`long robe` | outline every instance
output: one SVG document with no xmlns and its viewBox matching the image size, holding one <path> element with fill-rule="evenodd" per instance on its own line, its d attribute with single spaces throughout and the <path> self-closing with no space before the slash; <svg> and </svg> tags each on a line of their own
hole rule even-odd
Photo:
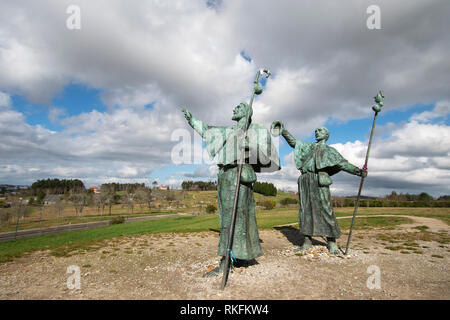
<svg viewBox="0 0 450 320">
<path fill-rule="evenodd" d="M 342 157 L 337 150 L 325 144 L 302 142 L 297 140 L 295 145 L 294 158 L 296 166 L 302 173 L 298 180 L 299 204 L 299 225 L 301 234 L 309 236 L 318 236 L 340 238 L 341 232 L 334 213 L 329 186 L 332 184 L 331 176 L 342 170 L 354 174 L 359 169 Z"/>
<path fill-rule="evenodd" d="M 278 152 L 271 141 L 270 133 L 263 125 L 251 124 L 247 132 L 248 140 L 248 149 L 245 154 L 245 163 L 243 169 L 239 191 L 237 210 L 232 246 L 232 253 L 237 259 L 250 260 L 262 255 L 262 249 L 260 244 L 255 212 L 255 206 L 253 194 L 253 184 L 256 179 L 254 172 L 271 172 L 280 169 Z M 217 190 L 218 196 L 220 231 L 220 238 L 218 248 L 218 256 L 226 256 L 227 248 L 238 170 L 237 164 L 240 157 L 238 150 L 238 141 L 244 139 L 244 133 L 237 126 L 217 127 L 209 126 L 192 117 L 190 124 L 205 140 L 207 150 L 211 157 L 217 156 L 217 163 L 219 167 Z M 250 180 L 253 175 L 254 181 Z"/>
</svg>

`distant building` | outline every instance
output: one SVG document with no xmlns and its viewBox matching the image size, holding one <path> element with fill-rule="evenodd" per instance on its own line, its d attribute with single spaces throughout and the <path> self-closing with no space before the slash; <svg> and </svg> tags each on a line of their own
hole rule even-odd
<svg viewBox="0 0 450 320">
<path fill-rule="evenodd" d="M 159 189 L 162 190 L 169 190 L 169 186 L 159 186 Z"/>
<path fill-rule="evenodd" d="M 22 205 L 26 205 L 30 202 L 30 198 L 24 198 L 26 199 L 21 199 L 20 201 Z"/>
<path fill-rule="evenodd" d="M 98 187 L 94 186 L 90 187 L 89 186 L 89 190 L 94 190 L 92 191 L 96 194 L 100 193 L 100 190 L 99 192 Z"/>
<path fill-rule="evenodd" d="M 61 196 L 57 195 L 51 195 L 47 196 L 44 200 L 44 205 L 50 205 L 55 204 L 60 201 L 61 201 Z"/>
</svg>

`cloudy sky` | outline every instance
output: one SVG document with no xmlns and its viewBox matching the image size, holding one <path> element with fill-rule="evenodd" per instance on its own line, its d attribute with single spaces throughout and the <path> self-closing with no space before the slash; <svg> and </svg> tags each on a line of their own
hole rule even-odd
<svg viewBox="0 0 450 320">
<path fill-rule="evenodd" d="M 214 180 L 218 171 L 212 163 L 174 164 L 171 154 L 178 142 L 176 132 L 187 130 L 195 137 L 179 109 L 185 106 L 198 118 L 215 125 L 231 125 L 232 110 L 240 102 L 249 100 L 254 77 L 259 68 L 268 68 L 273 74 L 264 84 L 264 93 L 255 99 L 253 121 L 269 127 L 273 120 L 282 119 L 287 129 L 299 139 L 312 142 L 315 127 L 327 126 L 332 134 L 328 142 L 354 165 L 363 166 L 373 114 L 373 97 L 381 88 L 385 95 L 385 105 L 378 117 L 363 195 L 383 195 L 393 191 L 415 193 L 425 191 L 435 196 L 450 194 L 450 33 L 450 3 L 446 0 L 371 1 L 353 0 L 341 1 L 212 1 L 174 1 L 65 0 L 15 1 L 0 0 L 0 184 L 30 184 L 38 179 L 53 178 L 80 179 L 88 186 L 109 182 L 157 182 L 178 187 L 184 179 Z M 280 156 L 283 169 L 275 173 L 258 175 L 259 180 L 274 182 L 279 188 L 295 190 L 299 172 L 294 167 L 292 149 L 280 140 Z M 332 191 L 336 195 L 355 195 L 360 182 L 357 177 L 342 173 L 335 176 Z M 380 8 L 380 29 L 369 29 L 367 23 L 374 15 L 366 9 L 374 3 Z M 77 23 L 69 7 L 74 5 L 80 9 L 80 28 L 67 28 Z"/>
</svg>

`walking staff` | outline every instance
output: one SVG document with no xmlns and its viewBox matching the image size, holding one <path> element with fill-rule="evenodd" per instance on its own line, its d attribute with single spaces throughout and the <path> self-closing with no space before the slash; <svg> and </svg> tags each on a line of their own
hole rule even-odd
<svg viewBox="0 0 450 320">
<path fill-rule="evenodd" d="M 366 154 L 364 166 L 363 165 L 363 170 L 367 171 L 368 160 L 375 126 L 377 116 L 380 111 L 383 104 L 382 100 L 384 96 L 380 90 L 379 93 L 374 97 L 376 104 L 372 108 L 375 113 L 374 116 L 371 132 L 368 147 Z M 357 199 L 355 205 L 353 214 L 352 221 L 346 246 L 345 255 L 347 255 L 349 249 L 354 223 L 357 211 L 359 206 L 359 202 L 364 181 L 365 176 L 364 174 L 361 178 Z"/>
<path fill-rule="evenodd" d="M 222 291 L 226 285 L 229 273 L 230 265 L 230 260 L 234 258 L 232 251 L 233 240 L 238 200 L 242 169 L 244 160 L 245 150 L 246 149 L 242 149 L 241 151 L 239 163 L 238 162 L 237 179 L 233 207 L 231 222 L 229 233 L 227 249 L 228 254 L 225 255 L 225 263 L 223 271 L 222 283 L 221 287 Z M 257 73 L 255 78 L 253 87 L 252 94 L 249 105 L 251 110 L 255 94 L 258 95 L 262 93 L 263 89 L 259 83 L 259 79 L 262 74 L 265 74 L 266 78 L 270 77 L 270 72 L 266 69 L 260 69 Z M 247 113 L 246 119 L 246 123 L 244 129 L 244 134 L 243 139 L 246 140 L 249 123 L 249 116 Z"/>
</svg>

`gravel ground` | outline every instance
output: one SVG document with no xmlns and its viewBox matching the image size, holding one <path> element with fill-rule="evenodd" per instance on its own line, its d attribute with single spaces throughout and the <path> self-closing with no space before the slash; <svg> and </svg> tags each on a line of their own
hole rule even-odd
<svg viewBox="0 0 450 320">
<path fill-rule="evenodd" d="M 219 258 L 216 254 L 219 233 L 210 232 L 178 234 L 144 235 L 111 239 L 108 243 L 68 257 L 54 257 L 47 251 L 34 252 L 12 262 L 0 264 L 0 299 L 200 299 L 295 299 L 450 299 L 449 245 L 434 241 L 416 241 L 422 253 L 403 253 L 399 250 L 388 250 L 386 241 L 375 239 L 380 234 L 391 236 L 401 233 L 421 232 L 413 227 L 425 222 L 410 216 L 418 223 L 398 227 L 394 230 L 376 229 L 353 232 L 352 247 L 348 256 L 330 256 L 322 240 L 317 237 L 314 247 L 299 255 L 293 251 L 301 242 L 297 229 L 286 227 L 260 231 L 264 255 L 258 258 L 256 264 L 243 268 L 235 268 L 230 275 L 225 290 L 220 291 L 221 277 L 203 278 L 204 272 L 217 265 Z M 77 265 L 81 271 L 81 289 L 67 289 L 67 279 L 72 275 L 66 271 L 70 265 Z M 432 219 L 428 221 L 436 232 L 448 236 L 450 227 L 438 220 Z M 369 289 L 367 283 L 371 284 L 376 270 L 380 270 L 380 288 Z M 344 236 L 337 243 L 344 248 L 348 237 Z"/>
</svg>

